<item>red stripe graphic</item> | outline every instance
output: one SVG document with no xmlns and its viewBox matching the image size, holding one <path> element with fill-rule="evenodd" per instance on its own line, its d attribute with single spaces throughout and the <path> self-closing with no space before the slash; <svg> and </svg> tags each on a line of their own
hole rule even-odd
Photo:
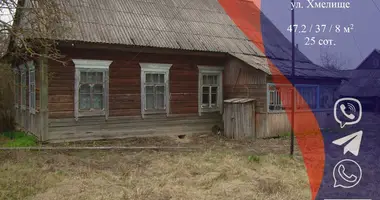
<svg viewBox="0 0 380 200">
<path fill-rule="evenodd" d="M 315 199 L 317 194 L 323 177 L 325 157 L 323 138 L 317 121 L 313 113 L 309 107 L 306 111 L 301 114 L 297 112 L 295 116 L 295 127 L 293 127 L 298 145 L 303 157 L 308 176 L 312 195 L 312 199 Z M 255 45 L 264 55 L 266 51 L 264 46 L 261 29 L 260 10 L 261 4 L 260 0 L 219 0 L 219 2 L 230 17 L 239 28 Z M 268 58 L 267 60 L 271 73 L 279 76 L 273 76 L 273 81 L 276 85 L 283 84 L 292 84 L 278 69 Z M 288 119 L 291 119 L 291 109 L 287 108 L 286 111 Z M 307 104 L 301 97 L 301 104 Z M 299 95 L 297 90 L 297 95 Z"/>
</svg>

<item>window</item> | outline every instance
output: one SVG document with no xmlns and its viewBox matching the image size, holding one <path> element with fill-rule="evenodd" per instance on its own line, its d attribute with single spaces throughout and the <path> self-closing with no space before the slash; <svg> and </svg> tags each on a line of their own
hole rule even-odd
<svg viewBox="0 0 380 200">
<path fill-rule="evenodd" d="M 113 61 L 97 60 L 84 60 L 74 59 L 73 61 L 75 65 L 76 70 L 75 85 L 75 117 L 77 121 L 80 116 L 105 116 L 106 119 L 108 119 L 108 98 L 109 70 L 109 66 Z"/>
<path fill-rule="evenodd" d="M 30 113 L 35 114 L 36 104 L 36 98 L 35 81 L 35 67 L 32 61 L 28 63 L 29 75 L 29 107 Z"/>
<path fill-rule="evenodd" d="M 334 96 L 336 87 L 332 86 L 308 85 L 296 85 L 296 88 L 299 95 L 296 96 L 296 109 L 301 110 L 309 108 L 312 109 L 327 109 L 333 107 L 334 100 Z M 292 90 L 292 85 L 280 85 L 268 84 L 268 112 L 284 111 L 288 108 L 291 109 L 292 104 L 291 100 Z"/>
<path fill-rule="evenodd" d="M 17 109 L 19 105 L 20 91 L 20 74 L 17 68 L 15 68 L 14 71 L 14 96 L 15 106 Z"/>
<path fill-rule="evenodd" d="M 319 98 L 318 97 L 319 89 L 317 85 L 296 85 L 297 90 L 299 95 L 297 95 L 296 102 L 296 109 L 301 109 L 299 110 L 308 109 L 306 108 L 314 109 L 318 108 L 318 104 L 319 104 L 318 100 Z"/>
<path fill-rule="evenodd" d="M 146 101 L 145 99 L 146 104 L 145 109 L 148 110 L 164 110 L 165 108 L 165 74 L 163 73 L 146 73 L 145 76 L 146 77 L 145 82 L 145 91 Z"/>
<path fill-rule="evenodd" d="M 201 107 L 204 108 L 217 108 L 217 104 L 218 88 L 219 86 L 218 81 L 218 75 L 203 75 L 202 78 L 203 78 L 202 83 L 202 103 Z"/>
<path fill-rule="evenodd" d="M 169 72 L 171 64 L 144 63 L 143 63 L 140 63 L 141 69 L 141 110 L 143 118 L 145 114 L 164 113 L 169 114 L 169 86 L 168 88 L 169 80 Z"/>
<path fill-rule="evenodd" d="M 287 108 L 291 108 L 292 104 L 291 100 L 292 91 L 292 87 L 288 85 L 280 85 L 276 87 L 274 84 L 268 84 L 268 99 L 269 103 L 268 104 L 269 110 L 274 110 L 279 111 L 284 110 Z"/>
<path fill-rule="evenodd" d="M 199 103 L 198 101 L 199 107 L 199 116 L 203 112 L 211 112 L 220 111 L 222 114 L 222 74 L 223 68 L 219 67 L 198 66 L 199 70 Z"/>
<path fill-rule="evenodd" d="M 320 102 L 319 107 L 322 109 L 326 109 L 333 108 L 335 100 L 335 96 L 337 88 L 337 87 L 320 86 Z"/>
<path fill-rule="evenodd" d="M 20 65 L 21 79 L 21 97 L 20 101 L 21 99 L 20 105 L 21 103 L 21 108 L 25 110 L 26 108 L 26 95 L 27 91 L 26 80 L 26 76 L 27 72 L 25 67 L 24 65 Z"/>
</svg>

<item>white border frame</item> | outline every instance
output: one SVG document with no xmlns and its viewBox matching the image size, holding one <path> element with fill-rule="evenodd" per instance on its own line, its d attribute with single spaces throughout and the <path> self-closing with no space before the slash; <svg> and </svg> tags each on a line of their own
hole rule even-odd
<svg viewBox="0 0 380 200">
<path fill-rule="evenodd" d="M 114 61 L 108 60 L 100 60 L 80 59 L 74 59 L 72 60 L 75 65 L 75 80 L 74 109 L 75 120 L 78 121 L 79 117 L 86 116 L 100 116 L 104 115 L 106 120 L 108 119 L 109 113 L 109 67 L 112 63 Z M 104 107 L 103 112 L 99 113 L 89 114 L 81 114 L 79 111 L 79 88 L 80 72 L 87 69 L 88 70 L 94 69 L 94 71 L 96 71 L 103 72 L 104 88 L 105 92 L 104 93 Z"/>
<path fill-rule="evenodd" d="M 141 68 L 141 114 L 142 118 L 144 118 L 146 113 L 145 110 L 145 98 L 146 100 L 145 93 L 145 73 L 148 72 L 153 72 L 164 73 L 165 83 L 166 90 L 165 91 L 165 111 L 167 116 L 169 115 L 170 105 L 170 99 L 169 95 L 170 95 L 169 81 L 169 77 L 170 69 L 172 66 L 172 64 L 154 63 L 139 63 Z"/>
<path fill-rule="evenodd" d="M 218 66 L 214 66 L 198 65 L 198 112 L 199 116 L 201 116 L 203 112 L 212 112 L 220 110 L 219 111 L 221 115 L 223 112 L 223 75 L 224 67 Z M 219 76 L 219 82 L 217 102 L 218 108 L 214 110 L 207 111 L 202 109 L 202 104 L 201 99 L 202 101 L 202 95 L 201 91 L 202 91 L 201 85 L 203 77 L 202 78 L 203 74 L 214 74 Z"/>
</svg>

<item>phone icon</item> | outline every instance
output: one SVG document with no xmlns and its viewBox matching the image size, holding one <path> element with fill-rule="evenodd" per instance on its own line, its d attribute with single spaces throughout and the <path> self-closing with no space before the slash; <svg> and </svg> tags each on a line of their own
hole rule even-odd
<svg viewBox="0 0 380 200">
<path fill-rule="evenodd" d="M 342 165 L 339 165 L 338 170 L 338 172 L 341 178 L 345 181 L 351 183 L 355 183 L 357 180 L 358 179 L 357 176 L 353 175 L 354 174 L 348 175 L 345 173 L 345 169 L 344 165 L 340 164 Z"/>
<path fill-rule="evenodd" d="M 341 104 L 340 107 L 341 112 L 346 116 L 344 117 L 350 118 L 348 119 L 353 120 L 355 117 L 355 115 L 351 114 L 347 114 L 345 110 L 346 110 L 346 106 L 343 104 Z"/>
<path fill-rule="evenodd" d="M 345 189 L 355 187 L 360 181 L 362 177 L 362 170 L 360 166 L 356 161 L 349 159 L 345 159 L 340 161 L 334 166 L 333 172 L 334 184 L 334 188 L 340 187 Z M 346 168 L 349 169 L 349 174 L 347 171 L 346 173 Z"/>
<path fill-rule="evenodd" d="M 356 124 L 361 120 L 362 116 L 362 106 L 359 100 L 358 100 L 354 98 L 342 98 L 338 100 L 337 100 L 334 105 L 334 116 L 335 120 L 339 123 L 341 128 L 345 128 L 343 127 L 347 125 L 352 125 Z"/>
</svg>

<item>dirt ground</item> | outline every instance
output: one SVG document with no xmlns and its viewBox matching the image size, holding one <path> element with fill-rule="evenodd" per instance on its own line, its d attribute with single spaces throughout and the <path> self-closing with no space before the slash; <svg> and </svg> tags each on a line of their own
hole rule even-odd
<svg viewBox="0 0 380 200">
<path fill-rule="evenodd" d="M 72 151 L 55 150 L 45 151 L 6 151 L 0 152 L 0 199 L 58 200 L 79 200 L 83 199 L 102 200 L 115 200 L 119 199 L 132 200 L 229 200 L 233 199 L 254 200 L 271 200 L 292 199 L 297 200 L 310 199 L 309 186 L 304 165 L 299 155 L 292 159 L 287 155 L 289 151 L 289 139 L 284 138 L 246 142 L 239 142 L 225 139 L 217 136 L 202 135 L 182 138 L 175 137 L 135 138 L 122 140 L 87 142 L 53 145 L 57 146 L 163 146 L 202 147 L 202 149 L 193 152 L 171 151 L 80 150 Z"/>
</svg>

